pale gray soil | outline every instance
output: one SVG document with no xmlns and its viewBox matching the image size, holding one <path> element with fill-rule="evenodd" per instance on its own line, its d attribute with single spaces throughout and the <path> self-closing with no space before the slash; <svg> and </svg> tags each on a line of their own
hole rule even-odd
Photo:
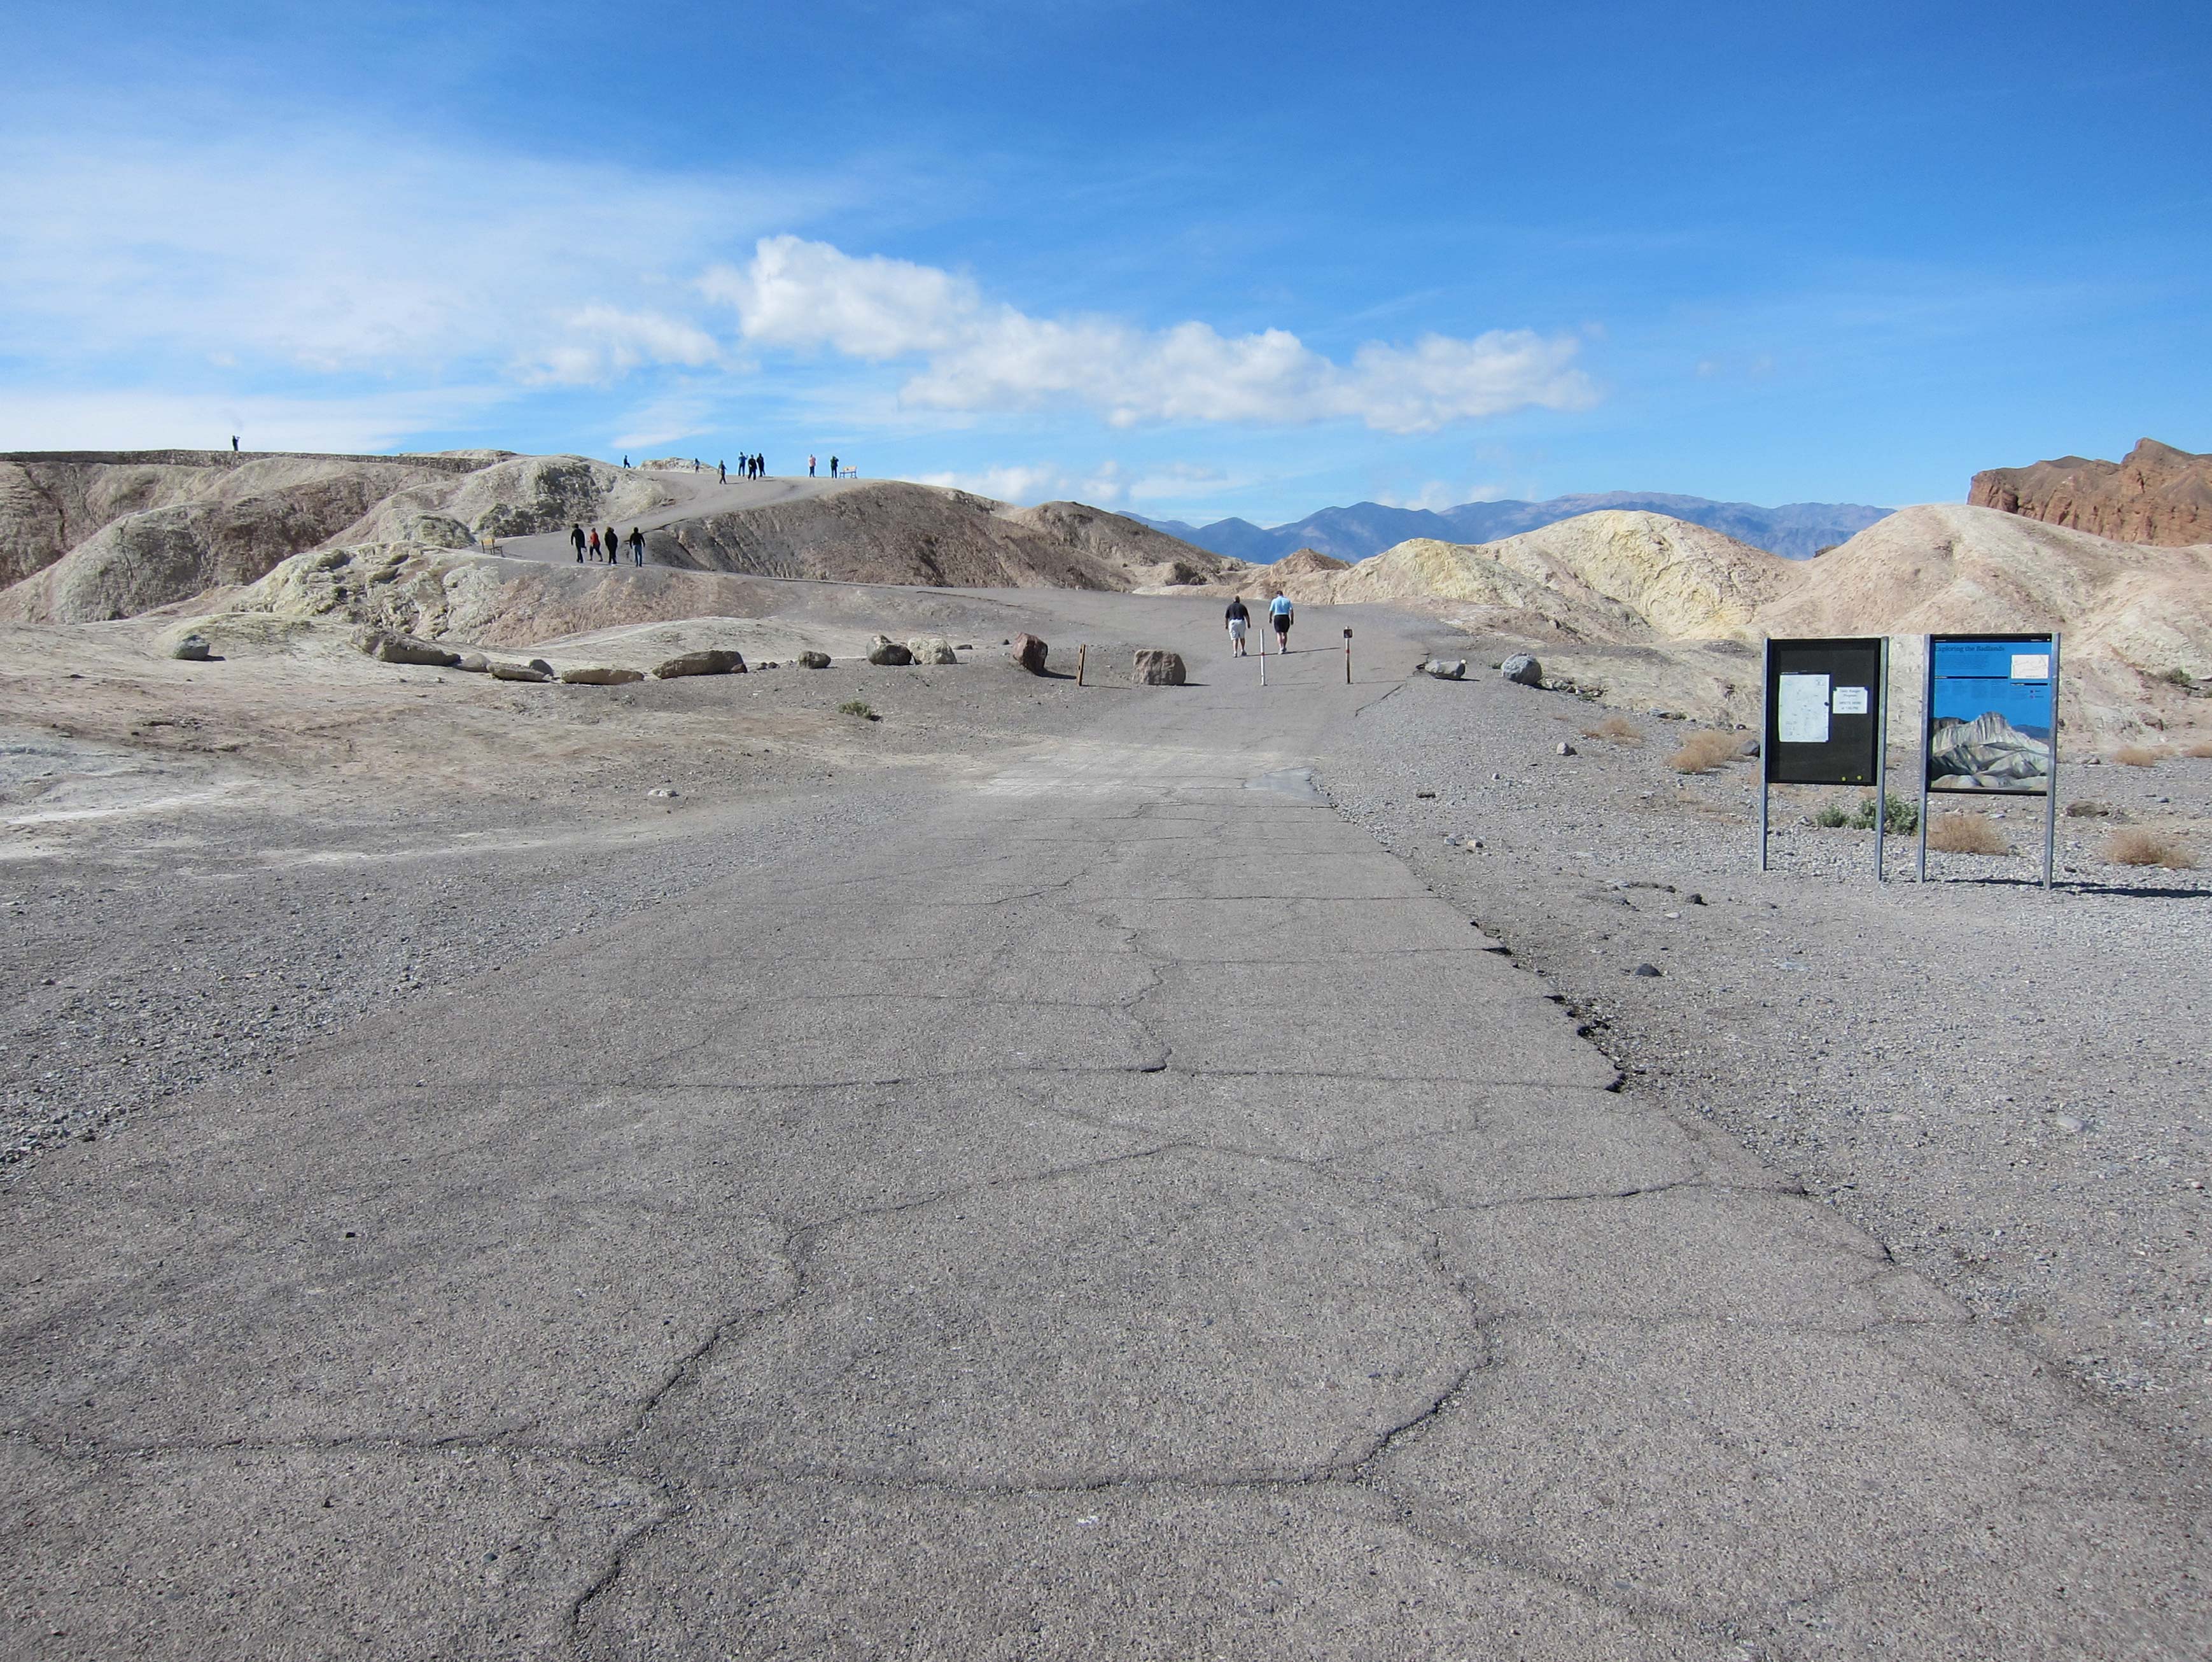
<svg viewBox="0 0 2212 1662">
<path fill-rule="evenodd" d="M 1864 839 L 1788 830 L 1768 877 L 1751 874 L 1741 773 L 1682 783 L 1662 765 L 1667 723 L 1638 751 L 1581 736 L 1599 712 L 1560 694 L 1403 679 L 1425 626 L 1384 612 L 1310 612 L 1291 659 L 1230 663 L 1212 603 L 1114 594 L 974 594 L 967 662 L 587 688 L 520 687 L 349 659 L 164 667 L 122 625 L 0 661 L 20 734 L 3 783 L 14 1160 L 0 1188 L 0 1653 L 33 1657 L 1334 1659 L 2185 1659 L 2212 1652 L 2197 1361 L 2177 1318 L 2202 1301 L 2200 1119 L 2186 1060 L 2204 884 L 2081 868 L 2079 893 L 1963 881 L 1922 891 L 1846 875 Z M 1099 648 L 1104 685 L 1019 674 L 997 642 L 1021 624 Z M 2201 763 L 2098 783 L 2135 813 L 2200 801 Z M 1182 650 L 1192 686 L 1119 685 L 1134 642 Z M 2088 973 L 2106 954 L 2160 973 L 2129 1003 Z"/>
<path fill-rule="evenodd" d="M 1325 776 L 1336 801 L 1559 986 L 1642 1091 L 1716 1121 L 1865 1226 L 1910 1265 L 2147 1420 L 2201 1440 L 2212 1432 L 2212 1115 L 2201 1074 L 2212 1000 L 2203 965 L 2212 942 L 2212 872 L 2116 867 L 2099 857 L 2107 819 L 2060 818 L 2058 891 L 2039 888 L 2042 802 L 1996 802 L 2019 858 L 1930 855 L 1930 884 L 1911 883 L 1912 838 L 1890 838 L 1888 886 L 1872 881 L 1872 833 L 1804 825 L 1818 801 L 1857 802 L 1860 791 L 1777 793 L 1771 871 L 1755 871 L 1754 763 L 1689 778 L 1667 766 L 1686 727 L 1637 714 L 1640 745 L 1584 735 L 1611 712 L 1563 693 L 1515 687 L 1486 671 L 1464 685 L 1417 678 L 1361 720 L 1361 746 L 1331 761 Z M 2093 796 L 2132 823 L 2173 827 L 2212 858 L 2212 759 L 2172 758 L 2151 768 L 2061 765 L 2062 801 Z M 1462 641 L 1454 650 L 1482 671 L 1498 651 Z M 1484 844 L 1470 852 L 1445 841 L 1455 832 Z"/>
</svg>

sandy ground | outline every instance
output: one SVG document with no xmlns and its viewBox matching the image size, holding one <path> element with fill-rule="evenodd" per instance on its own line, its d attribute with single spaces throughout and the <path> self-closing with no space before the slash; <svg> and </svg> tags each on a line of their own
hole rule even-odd
<svg viewBox="0 0 2212 1662">
<path fill-rule="evenodd" d="M 412 1564 L 402 1610 L 317 1566 L 218 1558 L 279 1623 L 342 1593 L 371 1654 L 504 1635 L 503 1568 L 440 1582 L 454 1562 L 514 1562 L 534 1654 L 661 1654 L 700 1635 L 851 1654 L 1116 1653 L 1353 1654 L 1384 1630 L 1401 1653 L 1780 1656 L 2203 1653 L 2202 1545 L 2182 1527 L 2206 1476 L 2206 1117 L 2195 1070 L 2208 880 L 2103 865 L 2088 822 L 2063 821 L 2064 886 L 2032 891 L 2023 862 L 1939 857 L 1930 886 L 1869 880 L 1865 836 L 1797 826 L 1809 798 L 1778 807 L 1773 872 L 1752 871 L 1746 770 L 1686 778 L 1664 765 L 1680 725 L 1638 715 L 1637 744 L 1588 736 L 1605 712 L 1564 694 L 1405 676 L 1417 644 L 1495 655 L 1382 612 L 1309 612 L 1288 666 L 1217 656 L 1211 603 L 1101 594 L 848 592 L 817 586 L 822 627 L 966 632 L 958 667 L 775 672 L 611 688 L 521 685 L 312 654 L 185 665 L 152 654 L 150 624 L 0 633 L 8 964 L 0 1192 L 37 1237 L 35 1336 L 94 1384 L 18 1351 L 43 1396 L 14 1452 L 49 1520 L 129 1510 L 102 1547 L 15 1519 L 46 1564 L 92 1563 L 81 1598 L 119 1636 L 173 1596 L 186 1638 L 222 1611 L 190 1539 L 324 1538 L 330 1520 L 283 1511 L 309 1490 L 368 1509 L 333 1564 Z M 291 1395 L 255 1404 L 256 1350 L 201 1306 L 214 1371 L 169 1392 L 131 1357 L 196 1276 L 148 1260 L 133 1229 L 185 1264 L 207 1225 L 145 1197 L 173 1167 L 222 1230 L 206 1281 L 270 1321 L 329 1244 L 315 1184 L 374 1218 L 448 1155 L 459 1160 L 427 1273 L 398 1258 L 360 1285 L 421 1407 L 299 1357 Z M 604 1278 L 542 1248 L 592 1331 L 506 1383 L 406 1349 L 449 1336 L 452 1263 L 507 1263 L 539 1298 L 538 1260 L 475 1239 L 500 1219 L 574 1218 L 612 1258 L 659 1250 L 622 1221 L 645 1195 L 672 1208 L 684 1299 L 632 1310 L 651 1262 Z M 1176 1312 L 1164 1397 L 1069 1317 L 1200 1215 L 1177 1276 L 1260 1266 Z M 2212 762 L 2094 770 L 2096 796 L 2203 843 Z M 771 1090 L 811 1074 L 867 1088 L 880 1147 L 795 1088 L 744 1123 L 684 1089 Z M 930 1056 L 999 1045 L 1024 1070 L 981 1121 L 952 1073 L 908 1070 L 893 1041 Z M 969 1416 L 972 1342 L 1018 1375 L 1043 1355 L 1070 1394 Z M 1188 694 L 1119 688 L 1130 644 L 1164 639 L 1192 654 Z M 1300 1344 L 1371 1319 L 1403 1361 L 1296 1363 Z M 812 1233 L 702 1245 L 701 1220 L 741 1234 L 779 1185 Z M 20 1575 L 7 1609 L 72 1656 L 98 1650 Z M 787 1350 L 750 1338 L 714 1357 L 728 1301 L 793 1316 Z M 785 1564 L 745 1594 L 760 1629 L 700 1592 L 736 1562 Z M 1264 1377 L 1268 1403 L 1205 1423 L 1156 1417 Z M 944 1014 L 880 1001 L 892 966 L 945 979 Z M 978 1275 L 1018 1314 L 1004 1330 L 936 1302 Z M 1054 642 L 1054 678 L 1022 675 L 998 643 L 1025 626 Z M 1270 1312 L 1224 1362 L 1195 1333 L 1237 1307 Z M 938 1609 L 902 1568 L 922 1553 L 971 1592 Z M 1493 975 L 1490 936 L 1569 1010 L 1554 1032 L 1527 978 Z M 501 1391 L 550 1393 L 546 1420 L 502 1431 Z M 834 1426 L 793 1383 L 833 1355 Z M 1357 952 L 1313 920 L 1355 902 L 1370 915 Z M 652 1342 L 603 1379 L 586 1364 L 636 1324 Z M 1103 1519 L 1120 1570 L 1060 1556 Z M 745 1415 L 769 1379 L 792 1405 L 770 1435 Z M 1611 1093 L 1572 1038 L 1578 1024 L 1626 1075 Z M 1361 685 L 1339 683 L 1338 628 L 1355 627 Z M 753 1004 L 794 1012 L 769 1038 L 747 1038 Z M 830 995 L 878 1015 L 815 1031 Z M 1079 640 L 1105 686 L 1067 679 Z M 1480 1616 L 1511 1605 L 1531 1647 Z"/>
</svg>

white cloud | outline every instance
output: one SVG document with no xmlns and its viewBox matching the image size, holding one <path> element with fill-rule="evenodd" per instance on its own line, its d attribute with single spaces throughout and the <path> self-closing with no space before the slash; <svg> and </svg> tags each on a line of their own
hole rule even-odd
<svg viewBox="0 0 2212 1662">
<path fill-rule="evenodd" d="M 972 281 L 933 267 L 874 256 L 855 258 L 826 244 L 781 234 L 761 240 L 747 268 L 715 267 L 701 283 L 708 295 L 735 307 L 744 339 L 760 347 L 826 350 L 872 362 L 921 358 L 902 391 L 906 405 L 951 411 L 1016 411 L 1072 404 L 1095 408 L 1116 426 L 1165 421 L 1283 424 L 1348 417 L 1387 432 L 1415 433 L 1531 406 L 1575 409 L 1594 401 L 1595 390 L 1576 364 L 1577 338 L 1495 330 L 1468 339 L 1425 335 L 1407 347 L 1369 342 L 1342 364 L 1315 352 L 1285 330 L 1228 337 L 1196 320 L 1150 331 L 1111 318 L 1038 319 L 986 298 Z"/>
</svg>

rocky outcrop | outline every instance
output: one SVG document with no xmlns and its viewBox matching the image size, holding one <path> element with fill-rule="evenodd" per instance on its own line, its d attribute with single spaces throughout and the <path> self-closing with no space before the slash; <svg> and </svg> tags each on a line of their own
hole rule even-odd
<svg viewBox="0 0 2212 1662">
<path fill-rule="evenodd" d="M 2124 542 L 2158 545 L 2186 545 L 2212 542 L 2212 454 L 2191 454 L 2145 437 L 2119 463 L 2069 456 L 2021 467 L 1986 470 L 1972 476 L 1969 505 L 1991 508 Z"/>
</svg>

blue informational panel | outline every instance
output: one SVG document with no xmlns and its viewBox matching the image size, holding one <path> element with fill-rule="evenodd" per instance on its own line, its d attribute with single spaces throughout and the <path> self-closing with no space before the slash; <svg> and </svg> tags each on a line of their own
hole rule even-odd
<svg viewBox="0 0 2212 1662">
<path fill-rule="evenodd" d="M 1927 785 L 1932 790 L 2032 794 L 2046 794 L 2051 788 L 2056 726 L 2055 648 L 2051 636 L 1930 636 L 1927 723 Z"/>
</svg>

